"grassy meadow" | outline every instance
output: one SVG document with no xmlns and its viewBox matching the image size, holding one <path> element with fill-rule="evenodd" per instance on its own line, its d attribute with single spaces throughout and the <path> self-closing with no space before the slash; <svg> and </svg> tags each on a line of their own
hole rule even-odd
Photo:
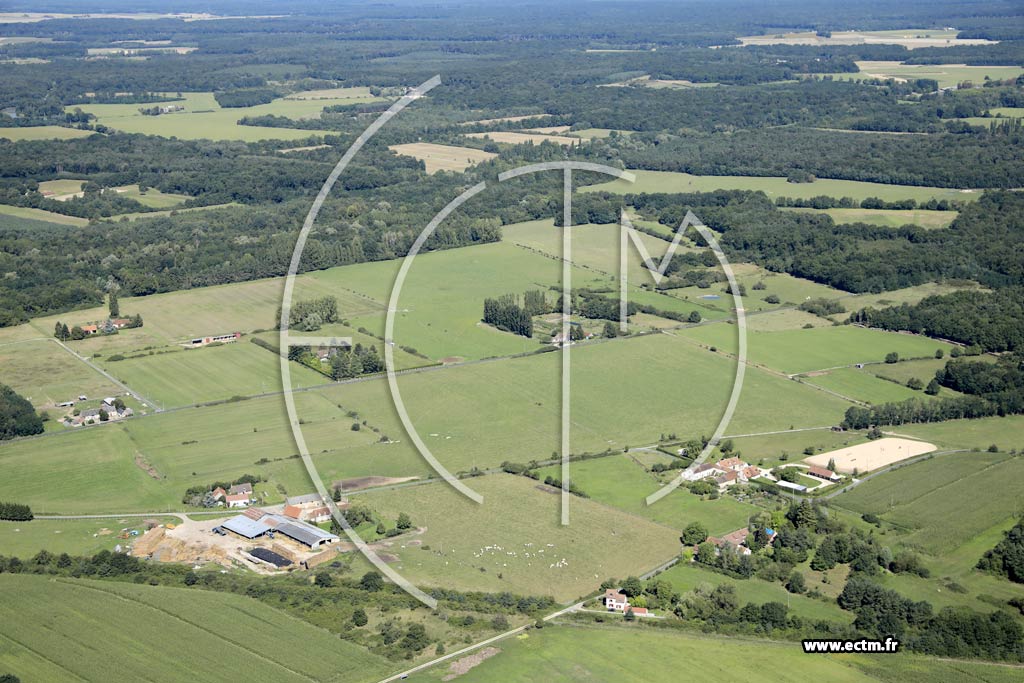
<svg viewBox="0 0 1024 683">
<path fill-rule="evenodd" d="M 605 578 L 646 572 L 679 553 L 678 531 L 577 496 L 571 500 L 569 526 L 559 524 L 560 499 L 558 491 L 527 478 L 501 474 L 472 479 L 472 484 L 485 498 L 481 505 L 469 500 L 443 483 L 369 493 L 359 498 L 385 518 L 394 519 L 403 510 L 423 532 L 394 539 L 385 551 L 398 557 L 394 568 L 421 587 L 435 585 L 466 590 L 506 591 L 552 596 L 563 603 L 594 591 Z"/>
<path fill-rule="evenodd" d="M 86 395 L 93 398 L 122 394 L 122 389 L 82 362 L 50 339 L 43 338 L 37 340 L 0 344 L 0 365 L 3 369 L 3 383 L 9 385 L 38 408 L 53 408 L 56 404 L 67 401 L 77 401 L 78 395 Z M 60 409 L 51 412 L 56 415 Z"/>
<path fill-rule="evenodd" d="M 45 125 L 43 126 L 19 127 L 6 127 L 0 128 L 0 138 L 6 138 L 15 142 L 37 140 L 63 140 L 87 137 L 96 133 L 92 131 L 53 125 Z"/>
<path fill-rule="evenodd" d="M 7 216 L 40 222 L 51 223 L 81 227 L 88 225 L 88 219 L 65 215 L 40 209 L 0 204 L 0 216 Z M 39 225 L 40 229 L 46 227 L 45 225 Z"/>
<path fill-rule="evenodd" d="M 268 139 L 292 140 L 305 139 L 315 135 L 317 131 L 283 128 L 273 128 L 241 125 L 237 123 L 241 118 L 273 115 L 299 119 L 317 118 L 324 107 L 378 101 L 369 92 L 368 88 L 352 88 L 343 96 L 320 99 L 277 99 L 270 103 L 248 107 L 221 108 L 211 92 L 183 93 L 184 100 L 168 103 L 183 106 L 186 111 L 150 116 L 140 114 L 138 104 L 90 104 L 78 105 L 82 110 L 96 115 L 98 123 L 123 132 L 190 139 L 237 140 L 251 142 Z"/>
<path fill-rule="evenodd" d="M 947 228 L 956 218 L 959 212 L 953 211 L 939 211 L 919 209 L 908 210 L 886 209 L 839 208 L 829 209 L 813 209 L 797 208 L 789 210 L 826 214 L 831 217 L 836 224 L 865 223 L 885 227 L 898 228 L 904 225 L 911 224 L 930 229 Z"/>
<path fill-rule="evenodd" d="M 718 189 L 729 189 L 762 191 L 773 199 L 781 196 L 808 199 L 815 196 L 849 197 L 859 201 L 874 196 L 887 201 L 914 199 L 920 203 L 932 198 L 962 201 L 974 200 L 981 196 L 981 191 L 883 184 L 857 181 L 818 179 L 811 183 L 790 183 L 783 177 L 725 176 L 697 176 L 685 173 L 641 170 L 633 170 L 637 177 L 634 183 L 617 180 L 581 188 L 581 191 L 605 191 L 623 193 L 675 193 L 706 192 Z"/>
<path fill-rule="evenodd" d="M 829 369 L 861 363 L 881 363 L 888 352 L 897 352 L 901 358 L 931 358 L 937 349 L 943 349 L 947 356 L 952 345 L 925 337 L 850 326 L 832 326 L 805 330 L 785 330 L 773 332 L 748 331 L 748 361 L 788 374 L 797 374 Z M 734 354 L 737 348 L 736 331 L 733 325 L 716 324 L 683 330 L 677 333 L 701 343 Z"/>
<path fill-rule="evenodd" d="M 3 574 L 0 580 L 5 599 L 0 607 L 0 668 L 25 680 L 234 680 L 241 669 L 254 679 L 301 683 L 375 681 L 395 666 L 327 632 L 246 597 L 223 593 L 85 580 L 51 579 L 40 576 Z"/>
<path fill-rule="evenodd" d="M 541 670 L 549 683 L 588 681 L 596 683 L 644 683 L 655 680 L 674 680 L 685 670 L 686 679 L 698 683 L 717 683 L 723 680 L 740 680 L 752 683 L 801 683 L 810 679 L 836 683 L 962 683 L 966 681 L 1010 683 L 1018 678 L 1017 670 L 997 665 L 956 661 L 948 662 L 908 655 L 804 655 L 798 644 L 731 637 L 726 638 L 653 629 L 637 623 L 620 628 L 569 624 L 549 627 L 494 644 L 501 651 L 455 679 L 463 683 L 502 681 L 510 683 L 533 683 Z M 429 680 L 443 680 L 450 671 L 449 661 L 425 672 Z"/>
<path fill-rule="evenodd" d="M 0 522 L 0 554 L 28 559 L 43 549 L 55 554 L 64 552 L 74 555 L 91 555 L 104 550 L 113 551 L 118 544 L 127 544 L 125 540 L 118 538 L 118 533 L 124 528 L 145 532 L 149 518 L 160 524 L 180 522 L 180 518 L 155 515 L 151 518 L 127 517 L 120 518 L 69 520 L 54 520 L 36 519 L 30 522 Z"/>
</svg>

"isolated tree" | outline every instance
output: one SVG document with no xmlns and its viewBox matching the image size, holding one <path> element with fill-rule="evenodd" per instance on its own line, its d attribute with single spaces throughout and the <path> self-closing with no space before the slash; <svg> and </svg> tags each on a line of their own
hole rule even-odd
<svg viewBox="0 0 1024 683">
<path fill-rule="evenodd" d="M 921 390 L 924 386 L 923 381 L 916 377 L 912 377 L 907 380 L 906 386 L 911 389 L 917 391 Z"/>
<path fill-rule="evenodd" d="M 108 412 L 104 409 L 101 408 L 99 411 L 99 419 L 101 422 L 105 422 L 109 420 L 109 416 Z"/>
<path fill-rule="evenodd" d="M 361 608 L 357 608 L 352 615 L 352 621 L 355 626 L 360 627 L 365 626 L 368 622 L 368 618 L 366 612 Z"/>
<path fill-rule="evenodd" d="M 789 577 L 785 587 L 790 593 L 801 594 L 806 591 L 806 584 L 805 579 L 802 573 L 796 570 L 794 570 Z"/>
<path fill-rule="evenodd" d="M 331 588 L 334 584 L 332 576 L 327 572 L 319 572 L 315 575 L 314 582 L 315 585 L 322 588 Z"/>
<path fill-rule="evenodd" d="M 836 464 L 834 458 L 830 458 L 827 465 L 827 469 L 828 469 L 834 472 L 836 471 Z"/>
<path fill-rule="evenodd" d="M 370 571 L 363 575 L 363 576 L 360 580 L 360 588 L 366 591 L 371 592 L 380 591 L 384 586 L 383 579 L 379 573 L 374 571 Z"/>
<path fill-rule="evenodd" d="M 70 333 L 70 339 L 75 340 L 80 340 L 85 338 L 86 334 L 81 327 L 76 325 L 71 328 Z"/>
<path fill-rule="evenodd" d="M 111 318 L 115 318 L 120 316 L 120 312 L 118 299 L 117 294 L 115 290 L 111 290 L 109 294 L 109 312 Z"/>
<path fill-rule="evenodd" d="M 377 535 L 385 535 L 387 530 L 385 525 L 382 521 L 377 523 L 376 530 Z"/>
<path fill-rule="evenodd" d="M 605 321 L 603 328 L 602 335 L 605 338 L 616 338 L 618 335 L 618 331 L 613 323 L 609 321 Z"/>
<path fill-rule="evenodd" d="M 406 512 L 401 512 L 397 518 L 396 527 L 401 530 L 406 530 L 412 528 L 412 522 L 410 517 Z"/>
<path fill-rule="evenodd" d="M 935 359 L 942 359 L 944 356 L 944 350 L 940 348 L 941 349 L 937 349 L 934 355 Z"/>
<path fill-rule="evenodd" d="M 925 389 L 925 393 L 933 396 L 939 394 L 940 386 L 937 380 L 933 378 L 928 384 Z"/>
<path fill-rule="evenodd" d="M 636 617 L 631 606 L 626 611 L 624 617 L 625 620 L 630 622 L 635 621 Z"/>
<path fill-rule="evenodd" d="M 689 314 L 687 319 L 689 323 L 693 324 L 700 323 L 702 319 L 701 315 L 698 311 L 694 310 Z"/>
<path fill-rule="evenodd" d="M 885 363 L 889 364 L 893 364 L 899 362 L 899 356 L 898 352 L 889 352 L 885 357 Z"/>
<path fill-rule="evenodd" d="M 686 526 L 682 533 L 682 540 L 685 545 L 697 545 L 704 542 L 708 537 L 708 531 L 701 523 L 694 521 Z"/>
<path fill-rule="evenodd" d="M 584 331 L 580 325 L 570 325 L 570 341 L 580 341 L 584 339 L 585 335 Z"/>
</svg>

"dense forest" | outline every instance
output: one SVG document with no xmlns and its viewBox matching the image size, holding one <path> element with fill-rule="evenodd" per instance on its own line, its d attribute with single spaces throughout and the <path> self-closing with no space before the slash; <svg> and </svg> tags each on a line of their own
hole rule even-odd
<svg viewBox="0 0 1024 683">
<path fill-rule="evenodd" d="M 1008 531 L 1003 539 L 992 549 L 986 552 L 978 564 L 978 568 L 1007 578 L 1017 583 L 1024 583 L 1024 521 L 1020 521 Z"/>
<path fill-rule="evenodd" d="M 44 429 L 42 419 L 36 412 L 30 402 L 18 394 L 9 386 L 0 384 L 0 440 L 9 439 L 22 436 L 28 436 L 42 433 Z"/>
</svg>

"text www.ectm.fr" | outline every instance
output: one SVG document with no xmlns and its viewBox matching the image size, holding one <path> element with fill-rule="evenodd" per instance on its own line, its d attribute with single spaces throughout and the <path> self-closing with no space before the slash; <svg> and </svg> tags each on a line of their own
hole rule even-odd
<svg viewBox="0 0 1024 683">
<path fill-rule="evenodd" d="M 891 637 L 887 637 L 883 640 L 865 639 L 807 639 L 801 641 L 805 653 L 896 653 L 899 649 L 899 641 Z"/>
</svg>

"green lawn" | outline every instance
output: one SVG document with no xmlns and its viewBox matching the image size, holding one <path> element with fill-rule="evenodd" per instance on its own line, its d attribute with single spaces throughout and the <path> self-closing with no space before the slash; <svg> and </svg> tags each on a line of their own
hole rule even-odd
<svg viewBox="0 0 1024 683">
<path fill-rule="evenodd" d="M 0 127 L 0 137 L 15 141 L 36 140 L 48 140 L 52 139 L 63 140 L 85 137 L 95 134 L 95 132 L 53 125 L 22 127 Z"/>
<path fill-rule="evenodd" d="M 986 449 L 994 443 L 1004 451 L 1015 449 L 1024 453 L 1024 416 L 1020 415 L 1002 417 L 994 417 L 971 420 L 955 420 L 930 424 L 916 424 L 902 425 L 891 430 L 950 448 L 967 448 Z"/>
<path fill-rule="evenodd" d="M 895 61 L 857 61 L 860 73 L 845 73 L 832 75 L 835 80 L 862 79 L 866 77 L 875 77 L 901 79 L 935 79 L 941 88 L 954 87 L 965 81 L 970 81 L 976 86 L 981 86 L 987 77 L 993 80 L 1001 80 L 1014 79 L 1024 73 L 1024 69 L 1014 66 L 968 66 L 961 64 L 942 64 L 910 65 Z"/>
<path fill-rule="evenodd" d="M 394 568 L 418 585 L 474 590 L 502 591 L 553 596 L 558 601 L 568 601 L 596 590 L 604 578 L 644 573 L 679 553 L 678 531 L 583 498 L 571 498 L 570 525 L 562 526 L 559 520 L 560 497 L 557 491 L 527 478 L 500 474 L 472 479 L 472 484 L 485 498 L 479 506 L 441 482 L 428 485 L 369 493 L 358 498 L 387 519 L 396 519 L 400 511 L 408 512 L 415 526 L 426 529 L 419 535 L 397 539 L 386 551 L 400 558 Z"/>
<path fill-rule="evenodd" d="M 804 373 L 860 363 L 882 362 L 888 352 L 898 352 L 901 358 L 932 357 L 936 349 L 943 349 L 948 355 L 951 345 L 924 337 L 849 326 L 840 326 L 771 332 L 748 331 L 748 360 L 788 374 Z M 714 324 L 684 330 L 679 333 L 706 345 L 712 345 L 733 353 L 737 347 L 735 326 L 725 324 Z"/>
<path fill-rule="evenodd" d="M 794 462 L 805 458 L 804 450 L 810 446 L 820 453 L 864 442 L 866 438 L 863 433 L 854 431 L 838 432 L 826 429 L 796 432 L 787 432 L 744 437 L 731 437 L 735 450 L 742 454 L 743 459 L 750 463 L 771 467 L 784 462 Z"/>
<path fill-rule="evenodd" d="M 272 128 L 240 125 L 236 122 L 241 118 L 274 115 L 297 119 L 317 117 L 326 106 L 371 102 L 379 100 L 368 93 L 368 88 L 351 88 L 346 96 L 312 100 L 278 99 L 266 104 L 236 108 L 221 108 L 210 92 L 183 93 L 184 101 L 171 102 L 185 107 L 185 111 L 153 116 L 144 115 L 139 112 L 140 104 L 84 104 L 77 107 L 96 115 L 98 123 L 123 132 L 176 137 L 187 139 L 240 140 L 249 142 L 267 139 L 292 140 L 305 139 L 317 134 L 317 131 L 286 128 Z"/>
<path fill-rule="evenodd" d="M 255 680 L 314 682 L 374 681 L 396 667 L 344 640 L 246 597 L 213 592 L 83 580 L 54 580 L 40 576 L 3 574 L 0 582 L 5 598 L 0 607 L 0 668 L 27 681 L 96 680 L 222 681 L 237 680 L 239 670 Z"/>
<path fill-rule="evenodd" d="M 617 180 L 581 188 L 581 191 L 605 191 L 623 193 L 677 193 L 706 192 L 718 189 L 730 189 L 762 191 L 773 199 L 781 196 L 808 199 L 815 196 L 850 197 L 857 200 L 874 197 L 889 201 L 912 199 L 922 202 L 932 198 L 962 201 L 974 200 L 981 196 L 981 191 L 964 191 L 953 189 L 896 185 L 844 180 L 819 179 L 812 183 L 790 183 L 783 177 L 725 176 L 697 176 L 685 173 L 638 170 L 633 170 L 638 179 L 633 183 Z"/>
</svg>

